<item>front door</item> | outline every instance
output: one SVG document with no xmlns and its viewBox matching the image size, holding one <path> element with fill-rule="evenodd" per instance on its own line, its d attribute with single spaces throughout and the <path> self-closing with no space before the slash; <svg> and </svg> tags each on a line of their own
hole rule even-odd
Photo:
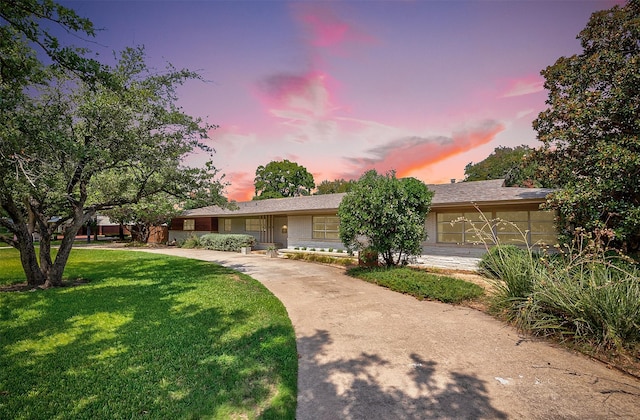
<svg viewBox="0 0 640 420">
<path fill-rule="evenodd" d="M 288 218 L 285 216 L 278 216 L 274 218 L 273 224 L 274 236 L 274 242 L 281 244 L 282 248 L 287 248 L 288 228 Z"/>
</svg>

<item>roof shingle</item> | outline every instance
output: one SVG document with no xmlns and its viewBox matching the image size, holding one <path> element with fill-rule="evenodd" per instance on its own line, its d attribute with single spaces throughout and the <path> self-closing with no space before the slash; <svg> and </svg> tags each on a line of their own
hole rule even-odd
<svg viewBox="0 0 640 420">
<path fill-rule="evenodd" d="M 444 184 L 429 184 L 428 188 L 434 192 L 432 207 L 438 207 L 474 204 L 525 202 L 542 202 L 553 189 L 534 188 L 504 187 L 504 179 Z M 346 193 L 333 194 L 292 197 L 241 202 L 235 203 L 238 208 L 233 210 L 212 206 L 184 211 L 183 216 L 207 216 L 284 214 L 300 212 L 318 212 L 335 211 Z"/>
</svg>

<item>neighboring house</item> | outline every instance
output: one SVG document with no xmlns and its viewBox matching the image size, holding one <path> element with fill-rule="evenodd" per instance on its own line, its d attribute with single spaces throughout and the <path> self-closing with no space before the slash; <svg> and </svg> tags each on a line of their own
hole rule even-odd
<svg viewBox="0 0 640 420">
<path fill-rule="evenodd" d="M 485 246 L 479 243 L 477 232 L 484 225 L 483 218 L 505 220 L 512 223 L 500 223 L 492 228 L 492 233 L 503 243 L 524 244 L 523 237 L 530 245 L 542 242 L 552 245 L 556 242 L 557 236 L 554 226 L 554 213 L 538 209 L 552 189 L 505 187 L 504 180 L 483 181 L 427 185 L 434 193 L 430 212 L 425 220 L 428 237 L 423 243 L 423 254 L 471 255 L 478 256 L 485 252 Z M 337 209 L 345 193 L 249 201 L 236 203 L 238 209 L 230 210 L 214 206 L 185 211 L 182 216 L 172 220 L 168 239 L 182 240 L 192 235 L 200 235 L 213 232 L 249 234 L 255 236 L 259 249 L 274 245 L 283 248 L 345 249 L 339 238 L 339 221 Z"/>
</svg>

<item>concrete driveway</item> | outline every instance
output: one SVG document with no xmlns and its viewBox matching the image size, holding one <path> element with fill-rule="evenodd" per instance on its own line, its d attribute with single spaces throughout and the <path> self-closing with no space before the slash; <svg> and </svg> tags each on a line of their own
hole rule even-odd
<svg viewBox="0 0 640 420">
<path fill-rule="evenodd" d="M 430 418 L 471 419 L 591 419 L 640 418 L 640 381 L 582 356 L 540 341 L 521 336 L 512 328 L 476 310 L 439 303 L 422 301 L 346 276 L 343 269 L 316 264 L 282 259 L 271 259 L 264 256 L 188 249 L 166 248 L 147 251 L 210 261 L 245 273 L 260 281 L 279 298 L 287 309 L 296 332 L 299 364 L 297 419 L 426 419 Z"/>
</svg>

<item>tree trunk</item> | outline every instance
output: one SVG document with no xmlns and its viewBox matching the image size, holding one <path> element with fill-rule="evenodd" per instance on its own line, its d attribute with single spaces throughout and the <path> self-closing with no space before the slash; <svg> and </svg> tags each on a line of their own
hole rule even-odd
<svg viewBox="0 0 640 420">
<path fill-rule="evenodd" d="M 44 286 L 47 287 L 58 287 L 62 285 L 63 275 L 75 238 L 76 234 L 84 222 L 81 218 L 70 225 L 66 226 L 64 233 L 64 236 L 55 259 L 48 273 Z"/>
<path fill-rule="evenodd" d="M 124 228 L 122 223 L 120 223 L 119 226 L 119 239 L 120 241 L 124 241 Z"/>
<path fill-rule="evenodd" d="M 37 287 L 43 285 L 46 279 L 44 275 L 41 271 L 37 261 L 35 249 L 32 235 L 25 224 L 21 226 L 21 228 L 16 235 L 18 240 L 18 249 L 20 253 L 20 259 L 26 278 L 28 286 Z"/>
</svg>

